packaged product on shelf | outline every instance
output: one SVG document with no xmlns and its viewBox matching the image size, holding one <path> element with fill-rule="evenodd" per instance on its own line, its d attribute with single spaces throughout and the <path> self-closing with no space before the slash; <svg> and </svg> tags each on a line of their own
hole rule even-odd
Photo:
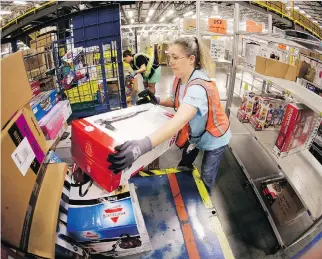
<svg viewBox="0 0 322 259">
<path fill-rule="evenodd" d="M 313 126 L 315 113 L 313 111 L 303 104 L 297 104 L 288 104 L 278 137 L 275 144 L 274 149 L 274 153 L 279 157 L 287 155 L 290 152 L 294 153 L 295 152 L 301 150 L 304 146 L 311 132 Z"/>
<path fill-rule="evenodd" d="M 60 157 L 61 160 L 69 165 L 71 165 L 74 163 L 72 158 L 71 149 L 71 126 L 68 126 L 67 130 L 66 130 L 61 139 L 57 145 L 55 150 L 56 154 Z"/>
<path fill-rule="evenodd" d="M 255 114 L 251 116 L 250 122 L 252 126 L 253 126 L 255 130 L 263 130 L 269 128 L 275 128 L 279 127 L 282 123 L 285 112 L 288 102 L 282 96 L 268 95 L 259 96 L 259 106 Z"/>
<path fill-rule="evenodd" d="M 253 92 L 245 91 L 243 96 L 242 98 L 242 102 L 241 106 L 238 111 L 237 115 L 240 121 L 246 123 L 244 122 L 249 122 L 250 119 L 252 115 L 256 114 L 258 109 L 259 109 L 259 95 Z"/>
<path fill-rule="evenodd" d="M 32 81 L 30 84 L 32 90 L 33 96 L 33 97 L 37 96 L 40 92 L 40 85 L 39 81 L 35 80 L 37 81 Z"/>
<path fill-rule="evenodd" d="M 276 218 L 280 226 L 282 226 L 290 223 L 307 211 L 296 194 L 290 185 L 291 184 L 287 184 L 274 202 L 271 207 Z"/>
<path fill-rule="evenodd" d="M 87 254 L 85 250 L 81 246 L 81 245 L 68 234 L 67 229 L 67 222 L 69 202 L 71 183 L 71 179 L 69 175 L 66 175 L 62 194 L 60 203 L 59 212 L 58 222 L 57 226 L 56 239 L 55 252 L 56 256 L 59 256 L 71 258 L 77 258 L 81 257 L 83 258 L 87 258 Z"/>
<path fill-rule="evenodd" d="M 1 129 L 4 127 L 17 111 L 27 103 L 32 97 L 32 91 L 29 82 L 24 64 L 23 55 L 21 52 L 18 52 L 1 59 Z"/>
<path fill-rule="evenodd" d="M 173 114 L 162 108 L 151 104 L 147 104 L 101 114 L 72 122 L 72 154 L 73 160 L 103 188 L 108 191 L 113 191 L 121 185 L 127 184 L 129 178 L 160 156 L 174 144 L 176 136 L 168 140 L 142 156 L 133 163 L 131 167 L 119 173 L 115 173 L 108 169 L 109 164 L 106 159 L 108 155 L 114 152 L 114 148 L 128 140 L 141 139 L 151 134 L 166 122 L 172 118 Z"/>
<path fill-rule="evenodd" d="M 45 258 L 54 258 L 57 222 L 57 218 L 64 181 L 67 170 L 67 165 L 62 162 L 57 164 L 43 164 L 37 174 L 30 172 L 24 175 L 22 173 L 7 169 L 2 168 L 1 208 L 2 230 L 2 240 L 24 252 Z M 15 183 L 13 187 L 12 183 Z"/>
<path fill-rule="evenodd" d="M 123 191 L 116 191 L 109 193 L 99 187 L 91 180 L 78 186 L 72 184 L 71 188 L 68 212 L 67 227 L 68 233 L 87 250 L 92 254 L 99 254 L 116 257 L 129 255 L 151 250 L 151 246 L 143 218 L 136 195 L 134 186 L 127 185 L 123 187 Z"/>
<path fill-rule="evenodd" d="M 50 90 L 52 91 L 42 92 L 30 100 L 30 105 L 34 113 L 37 120 L 39 121 L 54 107 L 57 102 L 57 91 L 55 90 Z"/>
<path fill-rule="evenodd" d="M 72 113 L 70 105 L 68 100 L 64 100 L 66 101 L 61 101 L 56 104 L 39 122 L 39 124 L 47 139 L 55 139 L 55 138 L 64 125 L 64 124 L 70 116 Z"/>
</svg>

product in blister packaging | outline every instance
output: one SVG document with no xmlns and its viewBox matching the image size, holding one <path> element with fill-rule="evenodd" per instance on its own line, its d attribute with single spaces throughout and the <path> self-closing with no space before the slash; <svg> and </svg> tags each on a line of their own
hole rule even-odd
<svg viewBox="0 0 322 259">
<path fill-rule="evenodd" d="M 290 151 L 295 152 L 301 150 L 304 146 L 309 136 L 313 126 L 315 116 L 313 111 L 303 104 L 288 104 L 284 118 L 282 123 L 280 132 L 275 144 L 274 148 L 274 152 L 278 157 L 287 155 Z"/>
<path fill-rule="evenodd" d="M 247 91 L 245 91 L 243 96 L 242 98 L 242 102 L 241 106 L 238 111 L 237 115 L 240 121 L 245 123 L 249 121 L 252 115 L 256 114 L 258 109 L 259 109 L 259 97 L 256 93 Z"/>
<path fill-rule="evenodd" d="M 264 95 L 259 97 L 259 105 L 256 113 L 251 117 L 250 122 L 255 129 L 256 130 L 262 130 L 270 128 L 276 128 L 280 126 L 282 122 L 285 112 L 286 107 L 288 103 L 282 96 L 270 95 Z"/>
</svg>

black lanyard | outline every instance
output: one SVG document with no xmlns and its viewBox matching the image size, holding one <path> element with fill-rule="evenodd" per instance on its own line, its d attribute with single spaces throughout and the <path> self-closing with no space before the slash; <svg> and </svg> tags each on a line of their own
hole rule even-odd
<svg viewBox="0 0 322 259">
<path fill-rule="evenodd" d="M 181 79 L 180 79 L 177 86 L 176 85 L 175 97 L 174 95 L 175 99 L 175 101 L 180 87 L 179 86 L 181 83 Z M 188 84 L 189 81 L 196 70 L 196 67 L 192 72 L 188 79 L 188 80 L 186 84 Z M 176 107 L 174 107 L 174 110 L 177 111 Z"/>
</svg>

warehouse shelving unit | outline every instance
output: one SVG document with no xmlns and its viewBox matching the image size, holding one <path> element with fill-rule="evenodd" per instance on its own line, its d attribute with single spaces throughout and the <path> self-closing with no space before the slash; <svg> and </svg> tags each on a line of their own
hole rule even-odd
<svg viewBox="0 0 322 259">
<path fill-rule="evenodd" d="M 272 17 L 268 15 L 267 31 L 264 33 L 256 33 L 240 31 L 240 5 L 235 3 L 234 10 L 234 34 L 224 35 L 233 37 L 233 55 L 231 65 L 230 79 L 227 94 L 226 111 L 230 116 L 231 128 L 233 137 L 229 145 L 231 150 L 244 172 L 248 180 L 247 185 L 252 187 L 270 223 L 279 244 L 278 248 L 286 248 L 291 246 L 310 234 L 316 227 L 322 223 L 322 166 L 308 150 L 311 146 L 319 125 L 322 119 L 322 98 L 300 84 L 286 80 L 267 76 L 256 73 L 253 69 L 238 64 L 238 45 L 240 36 L 253 36 L 260 40 L 283 44 L 298 48 L 305 48 L 300 43 L 276 37 L 278 36 L 272 33 Z M 277 129 L 260 131 L 255 131 L 250 124 L 244 124 L 239 121 L 237 117 L 238 104 L 236 104 L 241 96 L 245 75 L 248 75 L 247 84 L 259 91 L 265 92 L 271 88 L 275 88 L 279 91 L 291 96 L 296 100 L 306 105 L 316 113 L 315 126 L 305 146 L 302 150 L 289 154 L 285 157 L 280 158 L 273 148 L 279 132 Z M 269 179 L 283 179 L 285 178 L 299 198 L 306 211 L 290 223 L 282 226 L 278 224 L 270 205 L 264 196 L 261 187 L 262 182 Z M 197 21 L 196 35 L 204 36 L 205 35 L 213 36 L 213 34 L 200 32 L 200 23 Z M 241 76 L 236 76 L 238 71 L 241 71 Z M 238 89 L 239 84 L 235 80 L 240 80 L 240 89 Z M 201 2 L 197 1 L 197 10 Z M 197 11 L 197 19 L 201 18 Z"/>
</svg>

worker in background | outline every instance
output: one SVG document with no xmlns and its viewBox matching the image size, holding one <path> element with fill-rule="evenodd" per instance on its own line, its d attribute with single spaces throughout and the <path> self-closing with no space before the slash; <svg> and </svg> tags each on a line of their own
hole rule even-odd
<svg viewBox="0 0 322 259">
<path fill-rule="evenodd" d="M 136 140 L 128 141 L 114 149 L 118 152 L 106 158 L 111 164 L 109 168 L 115 171 L 120 171 L 130 166 L 139 157 L 170 138 L 179 132 L 176 143 L 179 147 L 184 149 L 183 159 L 180 163 L 186 166 L 191 166 L 198 153 L 199 149 L 204 151 L 202 165 L 201 176 L 210 195 L 215 180 L 221 159 L 232 135 L 230 129 L 229 121 L 220 102 L 220 97 L 215 83 L 209 80 L 214 66 L 209 53 L 209 49 L 205 49 L 201 41 L 194 37 L 184 37 L 176 40 L 169 46 L 168 53 L 169 63 L 175 76 L 174 78 L 171 97 L 163 100 L 157 97 L 159 104 L 168 107 L 172 107 L 177 111 L 174 117 L 152 134 L 140 140 Z M 185 156 L 191 156 L 184 161 Z"/>
<path fill-rule="evenodd" d="M 133 55 L 130 50 L 125 50 L 123 53 L 123 61 L 127 63 L 132 67 L 133 71 L 131 74 L 134 78 L 139 72 L 142 76 L 145 89 L 148 88 L 154 95 L 156 91 L 155 88 L 155 84 L 160 81 L 161 71 L 161 67 L 158 61 L 157 55 L 156 54 L 158 53 L 155 53 L 154 57 L 148 56 L 147 54 L 143 53 L 138 53 Z"/>
</svg>

